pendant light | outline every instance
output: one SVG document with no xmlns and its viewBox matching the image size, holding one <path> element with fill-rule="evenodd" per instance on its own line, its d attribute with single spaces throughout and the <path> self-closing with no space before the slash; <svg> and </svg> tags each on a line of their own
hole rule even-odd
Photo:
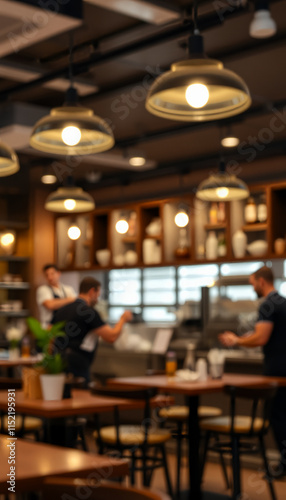
<svg viewBox="0 0 286 500">
<path fill-rule="evenodd" d="M 221 136 L 221 144 L 223 147 L 230 148 L 236 147 L 239 145 L 240 141 L 238 137 L 234 134 L 231 126 L 228 126 Z"/>
<path fill-rule="evenodd" d="M 163 118 L 182 121 L 204 121 L 221 119 L 242 113 L 251 105 L 251 99 L 249 89 L 243 80 L 232 71 L 224 69 L 222 62 L 212 59 L 207 59 L 203 49 L 203 39 L 197 28 L 197 0 L 194 3 L 194 33 L 188 40 L 190 59 L 172 64 L 171 70 L 158 77 L 152 85 L 146 98 L 146 109 L 151 113 Z"/>
<path fill-rule="evenodd" d="M 61 213 L 78 213 L 91 211 L 95 208 L 95 204 L 92 196 L 81 188 L 74 185 L 72 178 L 68 178 L 66 186 L 58 188 L 58 189 L 50 194 L 47 199 L 45 203 L 45 209 L 49 211 Z"/>
<path fill-rule="evenodd" d="M 269 8 L 268 0 L 257 0 L 255 6 L 255 12 L 254 17 L 250 25 L 249 32 L 250 36 L 254 38 L 268 38 L 276 34 L 277 30 L 276 24 L 271 15 Z"/>
<path fill-rule="evenodd" d="M 127 215 L 126 217 L 122 215 L 121 215 L 118 221 L 116 222 L 115 227 L 116 231 L 120 234 L 126 234 L 129 229 L 129 224 L 127 220 Z"/>
<path fill-rule="evenodd" d="M 222 160 L 220 163 L 219 173 L 211 175 L 199 185 L 197 190 L 196 195 L 200 200 L 209 201 L 232 201 L 246 199 L 249 195 L 249 190 L 246 184 L 242 180 L 238 178 L 234 175 L 229 175 L 225 170 L 225 164 Z"/>
<path fill-rule="evenodd" d="M 34 127 L 30 139 L 30 145 L 35 149 L 48 153 L 52 153 L 62 155 L 84 155 L 97 153 L 105 151 L 113 147 L 114 143 L 114 139 L 112 131 L 108 124 L 102 119 L 94 114 L 92 110 L 78 105 L 78 97 L 76 89 L 73 86 L 72 63 L 72 50 L 70 47 L 70 79 L 71 85 L 66 94 L 66 100 L 63 107 L 53 108 L 49 115 L 39 120 Z"/>
<path fill-rule="evenodd" d="M 3 177 L 11 175 L 19 171 L 19 162 L 17 154 L 15 153 L 13 149 L 2 143 L 0 143 L 0 177 Z"/>
</svg>

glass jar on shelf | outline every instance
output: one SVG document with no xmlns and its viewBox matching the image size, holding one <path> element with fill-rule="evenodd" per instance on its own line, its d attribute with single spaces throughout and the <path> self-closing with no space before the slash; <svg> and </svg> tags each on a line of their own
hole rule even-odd
<svg viewBox="0 0 286 500">
<path fill-rule="evenodd" d="M 244 214 L 245 222 L 248 223 L 255 223 L 257 219 L 257 208 L 255 202 L 254 203 L 254 198 L 250 197 L 248 200 L 247 204 L 245 206 L 244 210 Z"/>
<path fill-rule="evenodd" d="M 266 195 L 264 194 L 262 194 L 257 208 L 257 218 L 259 222 L 266 222 L 267 220 L 267 210 L 266 199 Z"/>
</svg>

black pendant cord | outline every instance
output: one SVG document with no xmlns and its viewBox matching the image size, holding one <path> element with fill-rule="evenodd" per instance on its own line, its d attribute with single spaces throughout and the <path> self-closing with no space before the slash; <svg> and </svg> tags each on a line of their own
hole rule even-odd
<svg viewBox="0 0 286 500">
<path fill-rule="evenodd" d="M 69 73 L 70 87 L 73 87 L 74 85 L 73 66 L 73 47 L 74 45 L 73 34 L 70 34 L 69 53 Z"/>
</svg>

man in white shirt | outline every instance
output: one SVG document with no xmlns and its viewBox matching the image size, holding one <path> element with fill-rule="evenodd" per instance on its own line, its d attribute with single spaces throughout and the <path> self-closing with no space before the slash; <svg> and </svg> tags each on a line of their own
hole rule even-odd
<svg viewBox="0 0 286 500">
<path fill-rule="evenodd" d="M 58 268 L 55 264 L 46 264 L 43 268 L 43 272 L 47 281 L 47 285 L 43 285 L 37 288 L 36 299 L 39 310 L 40 320 L 43 328 L 47 328 L 51 323 L 55 312 L 60 308 L 74 301 L 76 297 L 76 293 L 72 287 L 60 283 L 60 276 L 61 274 Z"/>
</svg>

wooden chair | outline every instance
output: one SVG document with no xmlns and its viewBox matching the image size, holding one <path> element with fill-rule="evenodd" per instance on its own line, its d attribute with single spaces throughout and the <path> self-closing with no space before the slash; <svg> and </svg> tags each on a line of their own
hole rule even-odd
<svg viewBox="0 0 286 500">
<path fill-rule="evenodd" d="M 207 452 L 210 449 L 219 453 L 231 453 L 232 459 L 233 487 L 233 499 L 240 498 L 241 491 L 240 470 L 240 454 L 251 453 L 261 453 L 266 471 L 266 479 L 267 479 L 272 500 L 276 500 L 276 497 L 265 449 L 264 437 L 268 430 L 271 404 L 277 390 L 276 385 L 273 385 L 260 389 L 253 387 L 241 387 L 229 386 L 225 387 L 225 391 L 230 397 L 230 415 L 205 419 L 201 421 L 200 426 L 206 433 L 203 468 Z M 237 401 L 240 398 L 251 401 L 251 411 L 250 415 L 240 415 L 236 413 Z M 209 444 L 210 439 L 213 435 L 216 439 L 218 436 L 229 437 L 228 441 L 215 439 L 217 440 L 211 447 Z M 258 408 L 261 404 L 261 417 L 258 413 Z M 257 438 L 257 445 L 256 445 L 252 438 Z"/>
<path fill-rule="evenodd" d="M 127 487 L 115 484 L 105 482 L 99 483 L 95 481 L 84 479 L 77 479 L 65 477 L 53 477 L 45 479 L 42 489 L 43 495 L 43 500 L 62 500 L 65 498 L 87 498 L 91 500 L 170 500 L 170 497 L 164 493 L 147 489 L 140 489 L 132 487 Z M 83 496 L 79 496 L 82 492 Z"/>
<path fill-rule="evenodd" d="M 189 410 L 188 406 L 182 405 L 174 405 L 165 407 L 158 410 L 158 416 L 161 421 L 162 425 L 171 424 L 172 437 L 176 439 L 177 447 L 177 461 L 176 466 L 177 470 L 176 477 L 176 497 L 180 498 L 181 486 L 180 488 L 181 470 L 182 446 L 183 439 L 188 439 L 188 433 L 186 426 L 188 419 Z M 208 406 L 199 406 L 198 411 L 199 417 L 200 419 L 218 416 L 222 414 L 222 410 L 220 408 Z M 165 370 L 158 370 L 150 369 L 146 371 L 146 375 L 165 375 Z M 221 461 L 225 477 L 227 482 L 227 477 L 226 468 L 223 460 Z"/>
<path fill-rule="evenodd" d="M 166 483 L 168 491 L 171 497 L 173 496 L 166 458 L 165 443 L 171 438 L 171 434 L 167 429 L 157 428 L 153 428 L 152 423 L 150 409 L 150 399 L 156 395 L 157 389 L 133 390 L 117 390 L 95 386 L 91 389 L 94 394 L 106 396 L 144 401 L 144 406 L 143 419 L 141 425 L 120 425 L 120 418 L 119 409 L 115 407 L 114 416 L 114 425 L 105 427 L 101 427 L 99 421 L 99 416 L 95 415 L 97 428 L 94 434 L 100 455 L 109 450 L 116 450 L 120 457 L 131 455 L 131 467 L 130 471 L 131 479 L 131 484 L 135 485 L 135 471 L 141 471 L 143 476 L 143 482 L 144 486 L 149 486 L 150 481 L 153 470 L 160 467 L 164 468 Z"/>
</svg>

